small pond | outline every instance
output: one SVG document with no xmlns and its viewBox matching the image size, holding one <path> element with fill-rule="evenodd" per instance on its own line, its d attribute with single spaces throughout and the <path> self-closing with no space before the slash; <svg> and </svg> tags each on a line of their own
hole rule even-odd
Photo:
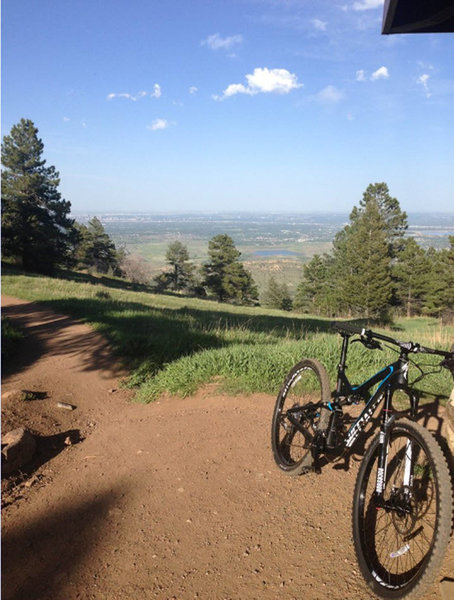
<svg viewBox="0 0 454 600">
<path fill-rule="evenodd" d="M 279 256 L 300 256 L 300 253 L 288 250 L 280 249 L 272 249 L 270 250 L 260 250 L 254 251 L 253 255 L 256 256 L 262 257 Z"/>
</svg>

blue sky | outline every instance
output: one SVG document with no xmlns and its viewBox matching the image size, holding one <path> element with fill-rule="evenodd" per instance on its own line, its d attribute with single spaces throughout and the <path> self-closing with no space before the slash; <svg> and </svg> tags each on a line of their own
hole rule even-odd
<svg viewBox="0 0 454 600">
<path fill-rule="evenodd" d="M 226 210 L 349 211 L 360 199 L 369 182 L 385 181 L 405 211 L 454 211 L 454 146 L 452 137 L 454 120 L 454 34 L 380 35 L 383 3 L 378 0 L 100 0 L 2 0 L 2 135 L 23 116 L 33 120 L 45 145 L 45 158 L 60 171 L 62 195 L 72 203 L 73 212 Z"/>
</svg>

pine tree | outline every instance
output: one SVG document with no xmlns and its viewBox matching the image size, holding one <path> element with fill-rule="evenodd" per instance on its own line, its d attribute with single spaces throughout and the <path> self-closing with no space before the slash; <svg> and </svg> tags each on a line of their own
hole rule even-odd
<svg viewBox="0 0 454 600">
<path fill-rule="evenodd" d="M 354 207 L 350 215 L 350 222 L 334 237 L 332 253 L 321 257 L 316 256 L 304 268 L 304 277 L 297 290 L 294 306 L 305 311 L 332 316 L 346 315 L 385 319 L 392 302 L 392 290 L 391 269 L 392 261 L 403 243 L 403 235 L 407 226 L 405 213 L 400 210 L 398 201 L 390 196 L 387 185 L 382 183 L 368 185 L 358 206 Z"/>
<path fill-rule="evenodd" d="M 114 243 L 110 237 L 106 232 L 101 222 L 96 216 L 88 221 L 87 226 L 77 223 L 78 239 L 75 250 L 75 257 L 79 266 L 88 269 L 93 268 L 99 273 L 118 272 L 119 266 L 119 257 Z"/>
<path fill-rule="evenodd" d="M 389 246 L 390 257 L 394 257 L 403 245 L 403 237 L 408 227 L 407 217 L 406 213 L 401 210 L 398 200 L 390 195 L 388 185 L 383 182 L 369 185 L 363 195 L 359 209 L 354 208 L 350 217 L 351 221 L 355 220 L 354 212 L 364 210 L 369 202 L 373 200 L 377 205 L 379 211 L 384 223 L 384 227 Z"/>
<path fill-rule="evenodd" d="M 391 258 L 389 254 L 388 232 L 386 222 L 382 215 L 378 202 L 373 198 L 369 198 L 362 209 L 357 213 L 347 236 L 345 257 L 349 272 L 346 276 L 344 290 L 346 304 L 353 314 L 360 315 L 368 318 L 385 318 L 391 302 L 392 294 L 392 285 L 390 272 L 391 266 Z"/>
<path fill-rule="evenodd" d="M 168 279 L 170 287 L 174 290 L 177 291 L 190 288 L 194 282 L 194 265 L 189 262 L 190 257 L 186 246 L 179 241 L 175 241 L 169 245 L 166 254 L 166 262 L 172 266 L 172 272 L 167 275 L 169 275 Z"/>
<path fill-rule="evenodd" d="M 45 167 L 46 160 L 42 158 L 44 147 L 42 140 L 38 138 L 38 130 L 31 120 L 22 119 L 19 123 L 13 126 L 9 135 L 3 137 L 2 154 L 2 251 L 4 256 L 16 259 L 27 269 L 50 273 L 58 264 L 68 264 L 75 232 L 70 214 L 70 202 L 62 199 L 58 187 L 60 183 L 59 175 L 54 166 Z"/>
<path fill-rule="evenodd" d="M 431 247 L 427 252 L 428 267 L 423 300 L 423 312 L 430 315 L 441 317 L 446 314 L 452 318 L 454 311 L 454 236 L 450 236 L 450 248 L 437 251 Z"/>
<path fill-rule="evenodd" d="M 293 306 L 297 310 L 307 313 L 328 315 L 333 316 L 336 312 L 336 300 L 335 289 L 333 285 L 333 275 L 332 271 L 333 261 L 332 257 L 328 255 L 314 255 L 310 262 L 303 266 L 303 278 L 297 288 Z"/>
<path fill-rule="evenodd" d="M 358 207 L 354 207 L 350 215 L 350 223 L 336 235 L 333 245 L 333 266 L 331 275 L 334 286 L 332 301 L 337 311 L 352 316 L 363 316 L 367 318 L 385 319 L 393 300 L 392 291 L 391 268 L 392 262 L 404 244 L 403 236 L 407 226 L 406 214 L 401 211 L 398 201 L 389 195 L 388 186 L 384 183 L 376 183 L 368 186 Z"/>
<path fill-rule="evenodd" d="M 220 234 L 212 238 L 209 242 L 208 251 L 209 261 L 202 267 L 202 273 L 204 278 L 203 285 L 216 296 L 219 301 L 232 301 L 244 304 L 253 304 L 258 302 L 258 291 L 250 273 L 245 269 L 243 265 L 239 260 L 241 253 L 237 250 L 231 237 L 226 234 Z"/>
<path fill-rule="evenodd" d="M 278 283 L 272 275 L 268 280 L 268 285 L 263 295 L 262 304 L 269 307 L 289 311 L 292 309 L 292 300 L 286 283 Z"/>
<path fill-rule="evenodd" d="M 410 317 L 421 312 L 424 295 L 427 288 L 427 278 L 430 271 L 428 261 L 424 251 L 413 238 L 407 238 L 401 251 L 398 253 L 396 261 L 392 268 L 392 273 L 396 297 L 398 304 L 404 308 L 407 317 Z"/>
<path fill-rule="evenodd" d="M 445 312 L 449 318 L 454 319 L 454 236 L 449 236 L 450 248 L 444 251 L 444 261 L 446 265 L 445 277 L 446 285 L 443 297 L 445 306 Z"/>
<path fill-rule="evenodd" d="M 330 271 L 327 275 L 331 283 L 331 296 L 330 301 L 336 315 L 343 315 L 347 314 L 351 315 L 350 295 L 352 291 L 350 287 L 352 277 L 354 277 L 354 266 L 349 262 L 351 253 L 350 248 L 353 243 L 353 227 L 351 222 L 335 235 L 333 242 L 333 251 Z"/>
</svg>

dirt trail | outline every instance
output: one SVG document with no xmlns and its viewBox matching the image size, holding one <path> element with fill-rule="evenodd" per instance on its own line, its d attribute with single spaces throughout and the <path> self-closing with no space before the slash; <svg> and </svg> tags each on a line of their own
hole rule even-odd
<svg viewBox="0 0 454 600">
<path fill-rule="evenodd" d="M 2 408 L 4 429 L 21 424 L 46 437 L 41 463 L 22 484 L 7 492 L 3 516 L 2 599 L 7 600 L 126 600 L 162 599 L 251 600 L 300 599 L 365 600 L 372 597 L 358 573 L 353 552 L 350 529 L 351 498 L 358 462 L 352 459 L 349 472 L 326 467 L 321 475 L 310 475 L 293 479 L 281 474 L 274 466 L 269 443 L 270 418 L 275 398 L 267 396 L 229 397 L 215 395 L 209 387 L 189 399 L 168 398 L 147 406 L 129 403 L 127 391 L 117 390 L 122 369 L 113 363 L 107 344 L 88 327 L 36 305 L 4 297 L 5 312 L 26 328 L 27 338 L 22 352 L 4 374 L 3 392 L 26 389 L 41 393 L 38 399 L 27 402 L 8 400 Z M 438 580 L 454 574 L 454 547 L 452 542 L 442 572 L 425 599 L 441 599 Z M 62 441 L 78 430 L 84 441 L 66 446 Z M 73 412 L 56 408 L 58 400 L 78 406 Z"/>
</svg>

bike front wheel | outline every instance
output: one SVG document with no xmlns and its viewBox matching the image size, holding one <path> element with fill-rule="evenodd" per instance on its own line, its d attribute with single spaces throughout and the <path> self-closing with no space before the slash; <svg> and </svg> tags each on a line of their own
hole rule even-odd
<svg viewBox="0 0 454 600">
<path fill-rule="evenodd" d="M 432 581 L 443 560 L 449 540 L 452 518 L 452 492 L 449 469 L 440 447 L 433 436 L 419 424 L 403 419 L 393 424 L 389 436 L 387 462 L 384 478 L 384 493 L 382 499 L 377 500 L 376 490 L 380 437 L 376 437 L 366 452 L 359 471 L 355 487 L 353 507 L 353 536 L 357 558 L 363 576 L 376 595 L 383 598 L 418 598 Z"/>
<path fill-rule="evenodd" d="M 305 359 L 293 367 L 287 376 L 277 398 L 272 421 L 271 439 L 274 458 L 279 468 L 291 475 L 299 475 L 311 468 L 313 462 L 311 448 L 314 437 L 318 431 L 327 429 L 331 411 L 318 405 L 322 402 L 330 402 L 330 383 L 325 367 L 318 361 L 314 359 Z"/>
</svg>

